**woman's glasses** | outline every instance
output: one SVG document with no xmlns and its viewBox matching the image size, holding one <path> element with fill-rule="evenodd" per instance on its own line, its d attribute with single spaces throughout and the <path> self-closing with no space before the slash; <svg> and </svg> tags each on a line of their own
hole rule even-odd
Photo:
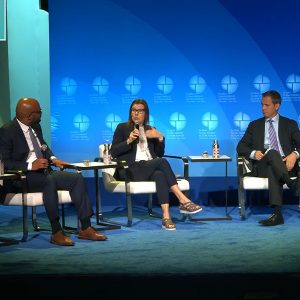
<svg viewBox="0 0 300 300">
<path fill-rule="evenodd" d="M 131 113 L 136 114 L 134 113 L 141 114 L 142 114 L 146 111 L 143 109 L 133 109 L 132 108 Z"/>
</svg>

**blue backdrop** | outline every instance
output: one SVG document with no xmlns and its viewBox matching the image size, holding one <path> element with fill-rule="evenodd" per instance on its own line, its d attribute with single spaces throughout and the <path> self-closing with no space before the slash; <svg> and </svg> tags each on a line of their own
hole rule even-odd
<svg viewBox="0 0 300 300">
<path fill-rule="evenodd" d="M 277 89 L 284 96 L 280 111 L 283 115 L 299 120 L 300 100 L 300 45 L 299 38 L 300 20 L 297 14 L 300 10 L 300 1 L 228 0 L 163 0 L 87 0 L 83 1 L 63 0 L 49 0 L 51 83 L 51 113 L 52 147 L 57 156 L 68 161 L 80 161 L 98 156 L 98 145 L 106 140 L 111 141 L 113 132 L 118 123 L 127 120 L 130 102 L 137 97 L 146 99 L 150 105 L 151 123 L 166 136 L 166 154 L 198 155 L 206 150 L 211 152 L 213 139 L 219 140 L 221 154 L 230 155 L 234 160 L 229 165 L 229 176 L 236 176 L 235 148 L 250 121 L 261 116 L 261 93 L 269 89 Z M 224 171 L 210 164 L 194 164 L 190 171 L 191 176 L 224 176 Z"/>
</svg>

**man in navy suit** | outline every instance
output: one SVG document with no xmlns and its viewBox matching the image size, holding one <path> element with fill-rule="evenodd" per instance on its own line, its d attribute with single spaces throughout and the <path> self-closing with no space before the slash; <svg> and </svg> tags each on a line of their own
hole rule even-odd
<svg viewBox="0 0 300 300">
<path fill-rule="evenodd" d="M 81 223 L 81 227 L 78 238 L 92 240 L 106 240 L 106 236 L 98 233 L 92 228 L 90 218 L 93 214 L 92 206 L 85 187 L 84 179 L 80 174 L 62 171 L 54 171 L 49 167 L 49 163 L 59 167 L 69 164 L 56 158 L 48 146 L 43 137 L 40 123 L 42 111 L 38 101 L 32 98 L 21 98 L 17 104 L 16 109 L 16 118 L 7 124 L 0 128 L 0 151 L 6 169 L 17 170 L 21 170 L 26 173 L 28 188 L 28 192 L 42 192 L 45 209 L 51 225 L 52 231 L 50 242 L 57 245 L 66 246 L 73 246 L 74 243 L 64 232 L 59 221 L 58 198 L 57 190 L 68 190 L 77 212 Z"/>
<path fill-rule="evenodd" d="M 251 160 L 253 164 L 253 169 L 249 175 L 268 178 L 269 188 L 269 202 L 274 211 L 268 219 L 258 222 L 264 226 L 273 226 L 283 224 L 284 220 L 281 212 L 283 188 L 282 187 L 285 183 L 297 194 L 299 190 L 298 180 L 293 180 L 289 178 L 292 176 L 297 176 L 298 164 L 296 163 L 300 152 L 300 136 L 297 122 L 291 119 L 282 116 L 278 114 L 281 103 L 281 96 L 277 91 L 271 90 L 262 94 L 262 109 L 263 117 L 249 123 L 247 130 L 237 146 L 237 153 Z"/>
</svg>

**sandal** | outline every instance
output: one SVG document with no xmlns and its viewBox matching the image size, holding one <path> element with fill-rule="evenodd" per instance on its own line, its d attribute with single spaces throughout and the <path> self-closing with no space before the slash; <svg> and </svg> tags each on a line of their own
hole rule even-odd
<svg viewBox="0 0 300 300">
<path fill-rule="evenodd" d="M 202 211 L 202 207 L 201 206 L 196 204 L 191 201 L 189 201 L 187 202 L 182 204 L 182 202 L 179 207 L 180 211 L 180 213 L 185 214 L 194 214 L 199 212 Z"/>
<path fill-rule="evenodd" d="M 171 219 L 167 218 L 163 218 L 162 221 L 162 228 L 166 230 L 176 230 L 176 226 L 172 221 Z"/>
</svg>

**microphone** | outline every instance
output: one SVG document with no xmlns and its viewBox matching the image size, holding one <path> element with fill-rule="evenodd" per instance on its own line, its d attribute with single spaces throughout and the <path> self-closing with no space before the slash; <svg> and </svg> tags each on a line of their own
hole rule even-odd
<svg viewBox="0 0 300 300">
<path fill-rule="evenodd" d="M 46 152 L 48 148 L 49 147 L 45 144 L 42 144 L 40 149 L 41 149 L 42 154 L 44 159 L 46 159 Z M 45 170 L 44 168 L 44 174 L 47 175 L 49 174 L 49 171 L 47 167 Z"/>
<path fill-rule="evenodd" d="M 139 130 L 139 126 L 138 122 L 135 122 L 134 128 Z"/>
<path fill-rule="evenodd" d="M 45 144 L 42 144 L 41 147 L 41 151 L 43 155 L 43 158 L 46 158 L 46 152 L 48 148 L 49 147 Z"/>
</svg>

